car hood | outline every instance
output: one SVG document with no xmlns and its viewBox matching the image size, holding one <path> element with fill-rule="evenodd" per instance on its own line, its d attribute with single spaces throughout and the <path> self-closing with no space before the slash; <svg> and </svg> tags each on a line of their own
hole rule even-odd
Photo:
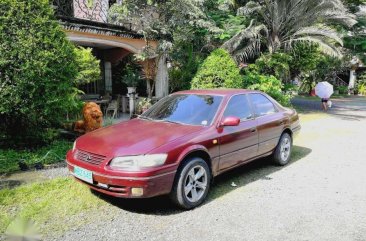
<svg viewBox="0 0 366 241">
<path fill-rule="evenodd" d="M 145 154 L 160 146 L 170 142 L 186 135 L 202 130 L 204 126 L 194 126 L 163 122 L 150 121 L 146 120 L 135 119 L 117 124 L 88 133 L 78 138 L 77 141 L 76 148 L 93 153 L 111 157 L 115 156 L 138 155 Z"/>
</svg>

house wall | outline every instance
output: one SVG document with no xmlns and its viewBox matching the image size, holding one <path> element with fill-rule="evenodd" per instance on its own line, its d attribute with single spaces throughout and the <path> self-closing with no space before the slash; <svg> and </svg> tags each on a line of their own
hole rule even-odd
<svg viewBox="0 0 366 241">
<path fill-rule="evenodd" d="M 73 0 L 74 16 L 76 18 L 86 19 L 89 20 L 101 22 L 107 22 L 108 17 L 109 1 L 107 0 Z"/>
</svg>

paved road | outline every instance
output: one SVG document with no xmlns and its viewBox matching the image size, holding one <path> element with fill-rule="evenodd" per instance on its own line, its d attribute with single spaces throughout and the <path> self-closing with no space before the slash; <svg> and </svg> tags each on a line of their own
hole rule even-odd
<svg viewBox="0 0 366 241">
<path fill-rule="evenodd" d="M 366 97 L 360 97 L 352 97 L 332 99 L 332 108 L 329 109 L 329 113 L 340 116 L 340 117 L 344 116 L 346 118 L 366 118 Z M 297 106 L 306 111 L 321 111 L 321 106 L 320 99 L 293 98 L 292 103 Z"/>
<path fill-rule="evenodd" d="M 121 200 L 104 198 L 109 204 L 103 213 L 91 220 L 85 216 L 83 222 L 91 223 L 69 231 L 56 240 L 166 240 L 314 240 L 346 241 L 351 240 L 366 240 L 366 135 L 366 109 L 366 103 L 350 102 L 339 106 L 328 114 L 302 114 L 302 132 L 295 141 L 292 163 L 285 167 L 276 167 L 268 164 L 268 160 L 263 159 L 224 175 L 218 178 L 209 195 L 208 201 L 200 207 L 190 211 L 178 211 L 165 197 L 146 200 Z M 234 182 L 238 187 L 230 186 Z"/>
</svg>

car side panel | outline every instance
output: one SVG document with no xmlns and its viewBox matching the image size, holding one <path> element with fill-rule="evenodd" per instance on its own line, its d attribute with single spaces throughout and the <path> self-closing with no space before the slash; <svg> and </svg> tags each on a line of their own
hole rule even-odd
<svg viewBox="0 0 366 241">
<path fill-rule="evenodd" d="M 218 131 L 220 135 L 219 139 L 220 149 L 220 159 L 219 170 L 221 171 L 236 165 L 254 157 L 257 155 L 258 147 L 258 134 L 256 126 L 258 122 L 254 119 L 241 122 L 238 126 L 228 127 L 219 127 Z"/>
<path fill-rule="evenodd" d="M 263 154 L 271 151 L 275 148 L 284 129 L 286 124 L 287 120 L 286 116 L 281 112 L 276 112 L 278 113 L 271 114 L 257 118 L 257 125 L 259 137 L 258 155 L 262 155 Z"/>
</svg>

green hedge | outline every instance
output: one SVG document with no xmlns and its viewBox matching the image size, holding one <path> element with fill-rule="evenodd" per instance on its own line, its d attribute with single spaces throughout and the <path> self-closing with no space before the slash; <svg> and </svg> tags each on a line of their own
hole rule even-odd
<svg viewBox="0 0 366 241">
<path fill-rule="evenodd" d="M 242 78 L 240 75 L 240 71 L 238 67 L 235 62 L 226 50 L 222 49 L 216 49 L 207 57 L 203 63 L 199 68 L 196 74 L 191 83 L 191 89 L 201 89 L 224 88 L 240 88 L 242 85 Z"/>
<path fill-rule="evenodd" d="M 77 71 L 75 60 L 74 45 L 67 40 L 65 34 L 55 18 L 49 0 L 0 0 L 0 7 L 0 127 L 0 145 L 8 145 L 25 146 L 43 144 L 48 142 L 55 137 L 55 132 L 51 130 L 60 124 L 66 116 L 66 112 L 75 106 L 75 93 L 74 82 Z"/>
</svg>

